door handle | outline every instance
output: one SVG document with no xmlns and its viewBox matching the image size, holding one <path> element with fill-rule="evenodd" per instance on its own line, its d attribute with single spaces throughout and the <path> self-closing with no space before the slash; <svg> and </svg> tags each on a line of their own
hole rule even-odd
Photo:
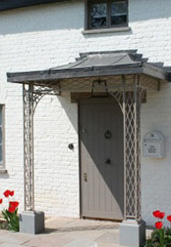
<svg viewBox="0 0 171 247">
<path fill-rule="evenodd" d="M 105 164 L 109 165 L 110 163 L 111 165 L 111 160 L 109 159 L 108 158 L 105 162 Z"/>
<path fill-rule="evenodd" d="M 87 173 L 85 173 L 83 174 L 84 180 L 86 183 L 87 181 Z"/>
</svg>

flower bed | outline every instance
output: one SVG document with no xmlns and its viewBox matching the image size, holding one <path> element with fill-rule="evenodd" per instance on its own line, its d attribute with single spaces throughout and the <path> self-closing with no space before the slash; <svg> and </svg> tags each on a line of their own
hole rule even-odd
<svg viewBox="0 0 171 247">
<path fill-rule="evenodd" d="M 171 247 L 171 227 L 163 227 L 163 220 L 165 216 L 165 213 L 158 210 L 157 210 L 153 212 L 153 216 L 158 220 L 155 223 L 155 228 L 156 228 L 153 232 L 151 236 L 146 242 L 145 247 Z M 170 223 L 171 225 L 171 215 L 169 215 L 168 214 L 167 219 Z"/>
<path fill-rule="evenodd" d="M 3 198 L 0 198 L 0 203 L 2 207 L 2 208 L 1 212 L 3 217 L 5 221 L 5 224 L 4 221 L 1 221 L 0 226 L 2 228 L 8 229 L 12 231 L 18 232 L 19 230 L 19 221 L 18 210 L 19 202 L 14 200 L 14 191 L 6 190 L 3 194 L 6 199 L 7 201 L 8 199 L 8 207 L 6 208 L 3 206 L 4 200 Z"/>
</svg>

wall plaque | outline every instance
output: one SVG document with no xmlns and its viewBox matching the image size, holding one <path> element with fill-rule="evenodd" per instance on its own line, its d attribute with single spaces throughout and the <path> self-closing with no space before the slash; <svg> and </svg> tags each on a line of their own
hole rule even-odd
<svg viewBox="0 0 171 247">
<path fill-rule="evenodd" d="M 144 137 L 143 142 L 143 155 L 144 157 L 155 158 L 163 158 L 164 156 L 164 138 L 162 134 L 158 131 L 150 131 L 152 132 L 148 132 Z"/>
</svg>

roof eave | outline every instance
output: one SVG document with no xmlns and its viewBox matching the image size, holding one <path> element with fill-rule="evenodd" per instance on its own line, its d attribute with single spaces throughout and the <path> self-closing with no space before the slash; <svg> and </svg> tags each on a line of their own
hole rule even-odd
<svg viewBox="0 0 171 247">
<path fill-rule="evenodd" d="M 7 82 L 20 83 L 44 81 L 58 80 L 62 79 L 83 78 L 89 77 L 104 76 L 116 76 L 120 75 L 141 74 L 145 74 L 145 75 L 153 77 L 160 80 L 171 81 L 171 73 L 168 72 L 164 69 L 151 65 L 152 64 L 142 63 L 144 64 L 139 64 L 123 66 L 99 66 L 95 67 L 95 66 L 85 68 L 81 68 L 54 70 L 35 71 L 31 72 L 7 73 Z"/>
<path fill-rule="evenodd" d="M 150 76 L 151 76 L 160 80 L 164 80 L 170 82 L 171 82 L 171 73 L 168 72 L 164 69 L 162 69 L 158 67 L 145 63 L 144 62 L 143 69 L 143 74 Z"/>
<path fill-rule="evenodd" d="M 130 67 L 128 68 L 120 69 L 118 68 L 114 69 L 109 68 L 103 69 L 97 69 L 99 68 L 93 69 L 75 69 L 71 70 L 55 71 L 39 71 L 31 72 L 11 73 L 7 73 L 7 81 L 9 82 L 16 83 L 20 83 L 40 81 L 47 80 L 45 81 L 65 79 L 80 78 L 90 77 L 103 76 L 115 76 L 120 75 L 139 74 L 143 73 L 143 68 L 141 67 Z"/>
</svg>

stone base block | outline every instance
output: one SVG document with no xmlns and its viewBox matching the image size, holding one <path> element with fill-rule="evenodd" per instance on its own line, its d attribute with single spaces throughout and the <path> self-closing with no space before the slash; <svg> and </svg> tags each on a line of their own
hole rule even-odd
<svg viewBox="0 0 171 247">
<path fill-rule="evenodd" d="M 144 221 L 126 220 L 127 221 L 123 221 L 120 227 L 120 245 L 124 246 L 135 247 L 140 247 L 144 245 L 146 237 L 146 225 Z"/>
<path fill-rule="evenodd" d="M 40 233 L 44 231 L 44 212 L 32 211 L 25 211 L 20 214 L 20 232 L 25 233 L 32 234 L 36 234 Z"/>
</svg>

